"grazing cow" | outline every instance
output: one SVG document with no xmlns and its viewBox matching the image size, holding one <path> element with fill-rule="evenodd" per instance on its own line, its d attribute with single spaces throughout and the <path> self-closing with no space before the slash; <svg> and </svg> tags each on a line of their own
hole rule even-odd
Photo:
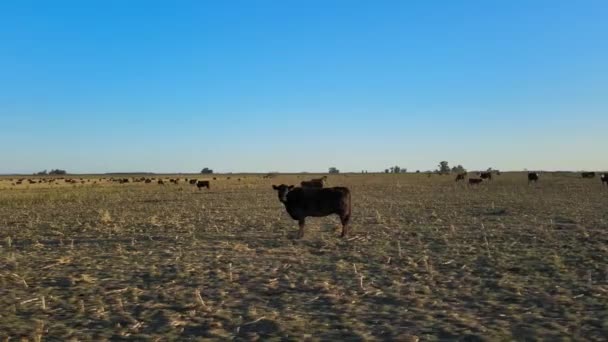
<svg viewBox="0 0 608 342">
<path fill-rule="evenodd" d="M 530 182 L 534 182 L 536 183 L 539 179 L 539 174 L 536 172 L 529 172 L 528 175 L 528 184 L 530 184 Z"/>
<path fill-rule="evenodd" d="M 457 175 L 455 180 L 456 182 L 460 181 L 464 181 L 466 177 L 467 174 L 465 173 L 461 173 Z"/>
<path fill-rule="evenodd" d="M 481 172 L 480 174 L 480 178 L 483 179 L 487 179 L 491 181 L 492 179 L 492 172 Z"/>
<path fill-rule="evenodd" d="M 191 179 L 190 181 L 189 179 L 189 184 L 194 185 L 196 185 L 197 181 L 196 179 Z"/>
<path fill-rule="evenodd" d="M 608 184 L 608 173 L 603 173 L 600 178 L 603 185 L 605 183 L 607 186 Z"/>
<path fill-rule="evenodd" d="M 299 225 L 298 237 L 301 238 L 304 236 L 305 217 L 323 217 L 333 214 L 337 214 L 340 218 L 342 225 L 342 230 L 341 237 L 345 237 L 348 232 L 348 224 L 350 220 L 351 212 L 351 201 L 350 190 L 345 187 L 321 188 L 296 188 L 292 185 L 281 184 L 280 186 L 273 185 L 273 189 L 277 191 L 279 200 L 285 207 L 288 213 L 293 219 L 298 221 Z"/>
<path fill-rule="evenodd" d="M 314 179 L 310 181 L 302 181 L 301 183 L 301 187 L 304 188 L 323 188 L 323 181 L 321 180 Z"/>
<path fill-rule="evenodd" d="M 582 172 L 582 178 L 594 178 L 596 176 L 595 172 Z"/>
<path fill-rule="evenodd" d="M 160 185 L 164 185 L 164 181 L 161 179 L 159 179 L 157 183 Z"/>
<path fill-rule="evenodd" d="M 145 182 L 147 184 L 151 183 L 153 181 L 150 179 L 145 179 L 144 183 Z"/>
<path fill-rule="evenodd" d="M 200 188 L 207 187 L 205 188 L 210 189 L 210 182 L 208 181 L 198 181 L 196 184 L 197 188 L 200 190 L 202 189 Z"/>
<path fill-rule="evenodd" d="M 479 178 L 469 178 L 468 183 L 470 185 L 478 185 L 482 183 L 483 181 L 483 179 Z"/>
</svg>

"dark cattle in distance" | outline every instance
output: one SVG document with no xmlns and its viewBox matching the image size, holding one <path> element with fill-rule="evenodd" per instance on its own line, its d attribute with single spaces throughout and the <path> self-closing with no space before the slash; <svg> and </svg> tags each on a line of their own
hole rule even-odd
<svg viewBox="0 0 608 342">
<path fill-rule="evenodd" d="M 196 185 L 197 181 L 196 179 L 191 179 L 190 181 L 189 179 L 189 184 L 194 185 Z"/>
<path fill-rule="evenodd" d="M 460 181 L 464 181 L 467 174 L 465 173 L 461 173 L 457 175 L 455 180 L 456 182 Z"/>
<path fill-rule="evenodd" d="M 480 174 L 480 178 L 483 179 L 493 180 L 492 179 L 492 172 L 481 172 Z"/>
<path fill-rule="evenodd" d="M 288 213 L 293 219 L 298 221 L 299 226 L 298 237 L 301 238 L 304 236 L 305 217 L 323 217 L 333 214 L 337 214 L 340 218 L 342 225 L 342 230 L 341 237 L 347 236 L 348 230 L 348 224 L 350 220 L 351 212 L 351 201 L 350 190 L 345 187 L 321 188 L 295 188 L 291 185 L 282 184 L 278 186 L 273 184 L 273 189 L 277 191 L 279 200 L 285 207 Z"/>
<path fill-rule="evenodd" d="M 582 178 L 594 178 L 596 176 L 595 172 L 582 172 Z"/>
<path fill-rule="evenodd" d="M 319 180 L 313 180 L 309 181 L 302 181 L 301 183 L 301 187 L 304 188 L 323 188 L 323 181 Z"/>
<path fill-rule="evenodd" d="M 198 181 L 196 184 L 196 185 L 199 190 L 204 187 L 207 187 L 205 188 L 210 189 L 210 182 L 208 181 Z"/>
<path fill-rule="evenodd" d="M 603 173 L 600 178 L 601 178 L 602 185 L 603 184 L 605 183 L 607 186 L 608 184 L 608 173 Z"/>
<path fill-rule="evenodd" d="M 145 179 L 144 183 L 145 182 L 147 184 L 151 183 L 153 181 L 150 179 Z"/>
<path fill-rule="evenodd" d="M 539 174 L 536 172 L 529 172 L 528 175 L 528 183 L 533 182 L 537 182 L 539 179 Z"/>
<path fill-rule="evenodd" d="M 471 178 L 468 180 L 468 184 L 471 185 L 478 185 L 482 183 L 483 181 L 483 179 L 477 178 Z"/>
<path fill-rule="evenodd" d="M 320 178 L 311 179 L 311 181 L 322 182 L 328 181 L 327 180 L 327 176 L 324 176 Z"/>
<path fill-rule="evenodd" d="M 164 185 L 164 181 L 161 179 L 159 179 L 157 183 L 160 185 Z"/>
</svg>

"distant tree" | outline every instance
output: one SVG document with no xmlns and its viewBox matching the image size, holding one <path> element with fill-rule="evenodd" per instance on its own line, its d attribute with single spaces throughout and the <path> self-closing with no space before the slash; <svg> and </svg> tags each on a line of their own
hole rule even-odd
<svg viewBox="0 0 608 342">
<path fill-rule="evenodd" d="M 48 170 L 45 170 L 35 173 L 35 175 L 46 175 L 48 174 L 47 171 Z"/>
<path fill-rule="evenodd" d="M 65 175 L 68 173 L 64 170 L 58 169 L 54 169 L 47 173 L 50 175 Z"/>
<path fill-rule="evenodd" d="M 384 172 L 388 174 L 389 172 L 390 174 L 390 170 L 389 169 L 385 169 L 385 171 Z"/>
<path fill-rule="evenodd" d="M 462 173 L 466 173 L 468 171 L 461 165 L 457 165 L 459 166 L 455 166 L 451 168 L 452 173 L 458 173 L 458 174 Z"/>
<path fill-rule="evenodd" d="M 213 170 L 206 167 L 201 170 L 201 174 L 213 174 Z"/>
<path fill-rule="evenodd" d="M 392 173 L 400 173 L 401 168 L 399 166 L 395 166 L 390 169 L 392 169 Z"/>
<path fill-rule="evenodd" d="M 402 173 L 407 173 L 407 169 L 405 168 L 403 168 L 399 171 Z"/>
<path fill-rule="evenodd" d="M 416 170 L 416 173 L 419 174 L 420 172 L 420 170 Z"/>
<path fill-rule="evenodd" d="M 437 171 L 442 174 L 450 173 L 451 170 L 447 161 L 441 161 L 438 166 L 439 167 Z"/>
<path fill-rule="evenodd" d="M 328 171 L 331 174 L 337 174 L 341 172 L 335 167 L 330 167 Z"/>
<path fill-rule="evenodd" d="M 491 167 L 489 167 L 486 172 L 492 172 L 493 170 L 493 168 Z"/>
</svg>

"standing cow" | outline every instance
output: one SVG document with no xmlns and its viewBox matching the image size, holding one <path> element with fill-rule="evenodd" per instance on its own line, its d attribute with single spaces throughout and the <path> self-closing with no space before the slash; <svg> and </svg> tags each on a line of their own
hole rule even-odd
<svg viewBox="0 0 608 342">
<path fill-rule="evenodd" d="M 604 184 L 604 182 L 607 186 L 608 184 L 608 173 L 603 173 L 600 177 L 602 184 Z"/>
<path fill-rule="evenodd" d="M 342 226 L 342 230 L 341 237 L 345 237 L 348 232 L 348 226 L 351 214 L 351 201 L 350 190 L 345 187 L 319 188 L 296 188 L 292 185 L 282 184 L 278 186 L 273 184 L 273 189 L 277 191 L 279 200 L 285 207 L 288 213 L 293 219 L 298 221 L 299 225 L 298 237 L 302 238 L 304 234 L 305 221 L 306 217 L 323 217 L 333 214 L 337 214 L 340 218 Z"/>
<path fill-rule="evenodd" d="M 492 179 L 492 172 L 481 172 L 480 174 L 480 178 L 485 180 L 486 179 L 491 181 Z"/>
<path fill-rule="evenodd" d="M 206 187 L 208 189 L 210 189 L 210 182 L 208 181 L 203 181 L 201 180 L 196 183 L 198 190 L 201 190 L 201 188 Z"/>
<path fill-rule="evenodd" d="M 536 172 L 529 172 L 528 175 L 528 184 L 532 183 L 530 182 L 534 182 L 536 183 L 539 179 L 539 174 Z"/>
<path fill-rule="evenodd" d="M 595 172 L 582 172 L 582 178 L 594 178 L 596 176 Z"/>
<path fill-rule="evenodd" d="M 457 174 L 455 181 L 457 182 L 460 181 L 464 181 L 467 174 L 465 173 L 459 173 L 461 174 Z"/>
</svg>

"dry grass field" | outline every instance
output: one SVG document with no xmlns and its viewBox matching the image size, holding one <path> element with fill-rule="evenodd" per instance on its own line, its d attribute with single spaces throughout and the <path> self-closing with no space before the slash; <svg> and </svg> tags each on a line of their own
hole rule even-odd
<svg viewBox="0 0 608 342">
<path fill-rule="evenodd" d="M 272 179 L 249 175 L 216 175 L 209 191 L 189 185 L 99 182 L 15 185 L 5 178 L 0 181 L 0 339 L 5 340 L 61 341 L 234 339 L 239 340 L 398 340 L 402 341 L 463 340 L 605 340 L 608 335 L 608 189 L 597 179 L 581 179 L 579 174 L 543 174 L 539 183 L 528 186 L 524 173 L 504 173 L 492 182 L 473 187 L 455 183 L 452 176 L 400 175 L 329 175 L 329 186 L 347 186 L 352 190 L 353 212 L 350 236 L 340 240 L 338 217 L 308 218 L 305 239 L 296 240 L 297 223 L 291 220 L 270 185 L 283 183 L 295 184 L 314 175 L 282 175 Z"/>
</svg>

